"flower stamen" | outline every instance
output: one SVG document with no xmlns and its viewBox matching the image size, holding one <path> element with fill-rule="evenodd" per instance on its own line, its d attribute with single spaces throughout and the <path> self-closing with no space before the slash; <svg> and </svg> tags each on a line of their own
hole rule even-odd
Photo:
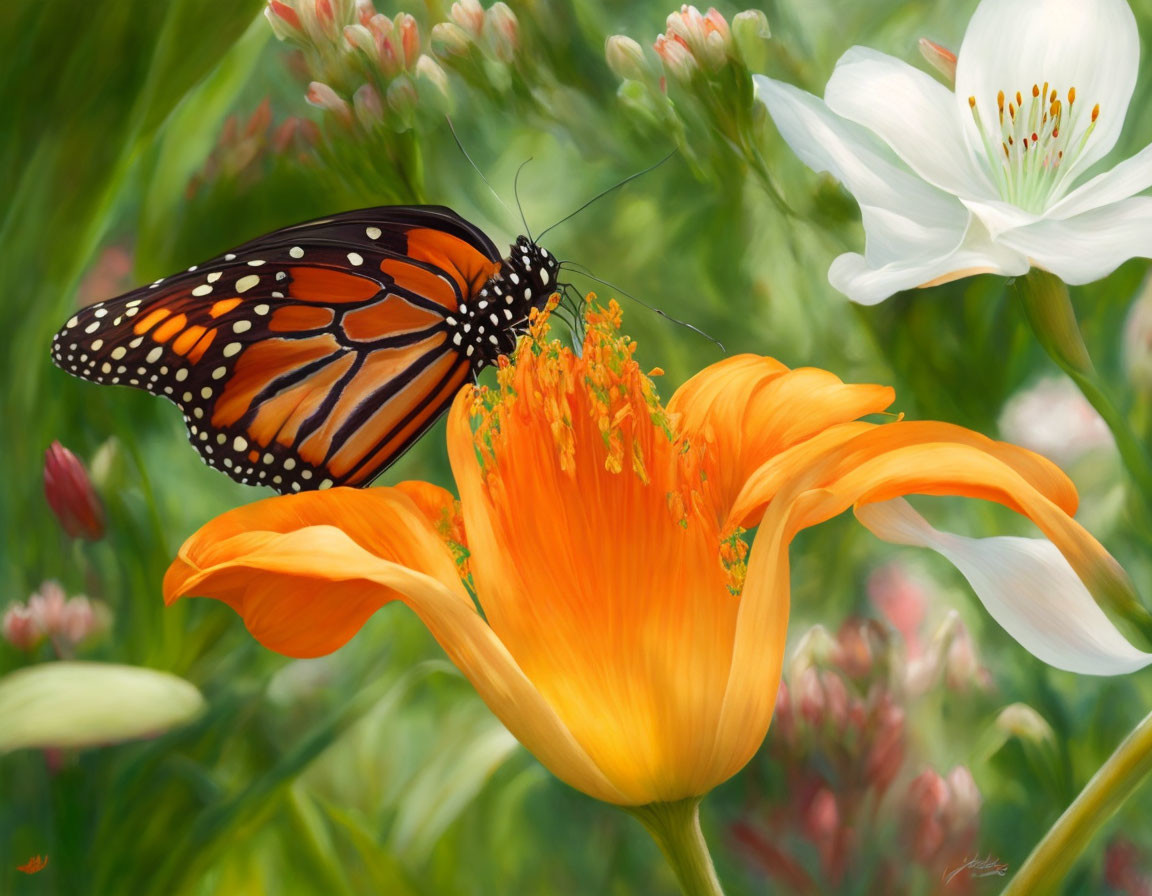
<svg viewBox="0 0 1152 896">
<path fill-rule="evenodd" d="M 976 95 L 968 97 L 968 104 L 985 145 L 990 173 L 1004 199 L 1028 211 L 1040 212 L 1055 198 L 1065 179 L 1061 170 L 1080 156 L 1096 125 L 1100 112 L 1099 103 L 1092 108 L 1089 122 L 1078 127 L 1079 110 L 1076 87 L 1069 87 L 1066 93 L 1067 104 L 1060 99 L 1060 91 L 1045 81 L 1034 83 L 1028 92 L 1017 90 L 1008 95 L 1007 109 L 1008 115 L 1004 115 L 1006 92 L 1001 90 L 996 93 L 997 128 L 985 127 Z"/>
</svg>

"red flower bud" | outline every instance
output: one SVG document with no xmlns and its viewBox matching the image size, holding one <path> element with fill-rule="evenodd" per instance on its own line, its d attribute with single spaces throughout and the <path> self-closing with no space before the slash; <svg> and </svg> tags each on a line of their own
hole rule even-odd
<svg viewBox="0 0 1152 896">
<path fill-rule="evenodd" d="M 26 651 L 33 649 L 42 640 L 44 633 L 40 627 L 34 613 L 28 608 L 21 604 L 16 604 L 9 607 L 5 612 L 0 626 L 2 630 L 4 639 L 18 649 Z"/>
<path fill-rule="evenodd" d="M 70 536 L 96 541 L 102 538 L 105 532 L 105 516 L 103 507 L 84 466 L 71 451 L 55 440 L 46 452 L 44 472 L 45 494 L 48 502 L 64 530 Z"/>
</svg>

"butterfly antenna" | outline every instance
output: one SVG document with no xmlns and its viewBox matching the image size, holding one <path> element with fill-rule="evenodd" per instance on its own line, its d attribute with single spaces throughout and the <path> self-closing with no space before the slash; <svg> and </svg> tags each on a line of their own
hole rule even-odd
<svg viewBox="0 0 1152 896">
<path fill-rule="evenodd" d="M 574 211 L 553 224 L 540 233 L 537 240 L 542 239 L 546 233 L 575 216 L 603 197 L 664 164 L 676 154 L 677 150 L 673 151 L 659 161 L 648 167 L 627 177 L 608 188 L 595 195 Z"/>
<path fill-rule="evenodd" d="M 530 242 L 535 242 L 532 238 L 530 230 L 527 224 L 522 205 L 519 199 L 518 190 L 518 181 L 521 173 L 526 165 L 533 160 L 529 156 L 518 168 L 514 178 L 514 196 L 520 215 L 524 230 Z"/>
<path fill-rule="evenodd" d="M 465 158 L 477 173 L 481 180 L 501 205 L 512 215 L 512 210 L 492 186 L 485 176 L 483 172 L 470 156 L 458 136 L 449 115 L 444 115 L 451 133 L 457 146 Z M 520 217 L 524 218 L 522 212 Z"/>
<path fill-rule="evenodd" d="M 571 262 L 564 262 L 560 266 L 577 273 L 605 286 L 644 308 L 673 323 L 684 327 L 694 332 L 713 343 L 724 353 L 728 353 L 725 346 L 717 339 L 689 322 L 673 317 L 657 307 L 648 304 L 621 289 L 614 284 L 593 275 L 586 270 L 580 270 L 581 266 Z"/>
</svg>

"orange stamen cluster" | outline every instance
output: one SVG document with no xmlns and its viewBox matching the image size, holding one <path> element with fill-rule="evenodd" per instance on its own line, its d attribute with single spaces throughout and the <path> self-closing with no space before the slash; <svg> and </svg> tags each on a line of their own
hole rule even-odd
<svg viewBox="0 0 1152 896">
<path fill-rule="evenodd" d="M 1070 87 L 1062 100 L 1058 90 L 1045 83 L 1034 83 L 1027 93 L 1018 90 L 1008 96 L 1003 89 L 997 93 L 996 104 L 997 123 L 993 124 L 982 120 L 976 96 L 969 96 L 968 103 L 983 138 L 993 174 L 1005 198 L 1025 208 L 1040 210 L 1051 195 L 1057 182 L 1056 171 L 1079 156 L 1094 128 L 1100 112 L 1098 103 L 1091 111 L 1089 123 L 1077 127 L 1082 104 L 1077 105 L 1077 88 Z"/>
<path fill-rule="evenodd" d="M 433 521 L 436 532 L 452 553 L 461 579 L 470 584 L 471 569 L 469 563 L 470 552 L 467 546 L 461 503 L 456 499 L 450 507 L 445 506 L 441 509 L 439 518 Z"/>
<path fill-rule="evenodd" d="M 496 388 L 476 387 L 472 399 L 473 428 L 476 453 L 487 476 L 495 467 L 505 423 L 515 413 L 522 420 L 534 418 L 550 431 L 561 471 L 573 473 L 578 450 L 588 450 L 588 445 L 578 446 L 576 437 L 577 415 L 584 415 L 599 435 L 603 469 L 613 475 L 628 470 L 648 485 L 656 473 L 660 484 L 668 486 L 666 503 L 675 521 L 682 523 L 699 508 L 706 479 L 701 469 L 703 455 L 678 434 L 649 376 L 645 375 L 634 357 L 636 342 L 620 334 L 621 310 L 614 300 L 605 308 L 591 305 L 585 317 L 586 328 L 581 354 L 549 338 L 548 311 L 534 316 L 511 361 L 504 360 L 498 367 Z M 653 464 L 666 465 L 671 457 L 677 469 L 653 471 Z"/>
<path fill-rule="evenodd" d="M 721 563 L 728 575 L 728 589 L 731 594 L 738 597 L 742 592 L 744 583 L 747 573 L 747 563 L 748 545 L 744 538 L 745 530 L 738 527 L 720 542 L 720 555 Z"/>
</svg>

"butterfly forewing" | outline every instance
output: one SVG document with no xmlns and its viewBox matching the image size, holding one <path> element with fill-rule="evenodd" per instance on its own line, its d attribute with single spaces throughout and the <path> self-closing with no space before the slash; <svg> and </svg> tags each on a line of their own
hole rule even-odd
<svg viewBox="0 0 1152 896">
<path fill-rule="evenodd" d="M 369 482 L 438 418 L 473 372 L 473 364 L 450 342 L 447 320 L 500 269 L 499 255 L 489 238 L 450 210 L 437 207 L 395 207 L 352 212 L 280 230 L 154 284 L 80 310 L 59 332 L 53 344 L 53 360 L 66 371 L 97 383 L 135 386 L 167 397 L 182 408 L 191 441 L 206 462 L 244 483 L 269 485 L 283 492 Z"/>
</svg>

